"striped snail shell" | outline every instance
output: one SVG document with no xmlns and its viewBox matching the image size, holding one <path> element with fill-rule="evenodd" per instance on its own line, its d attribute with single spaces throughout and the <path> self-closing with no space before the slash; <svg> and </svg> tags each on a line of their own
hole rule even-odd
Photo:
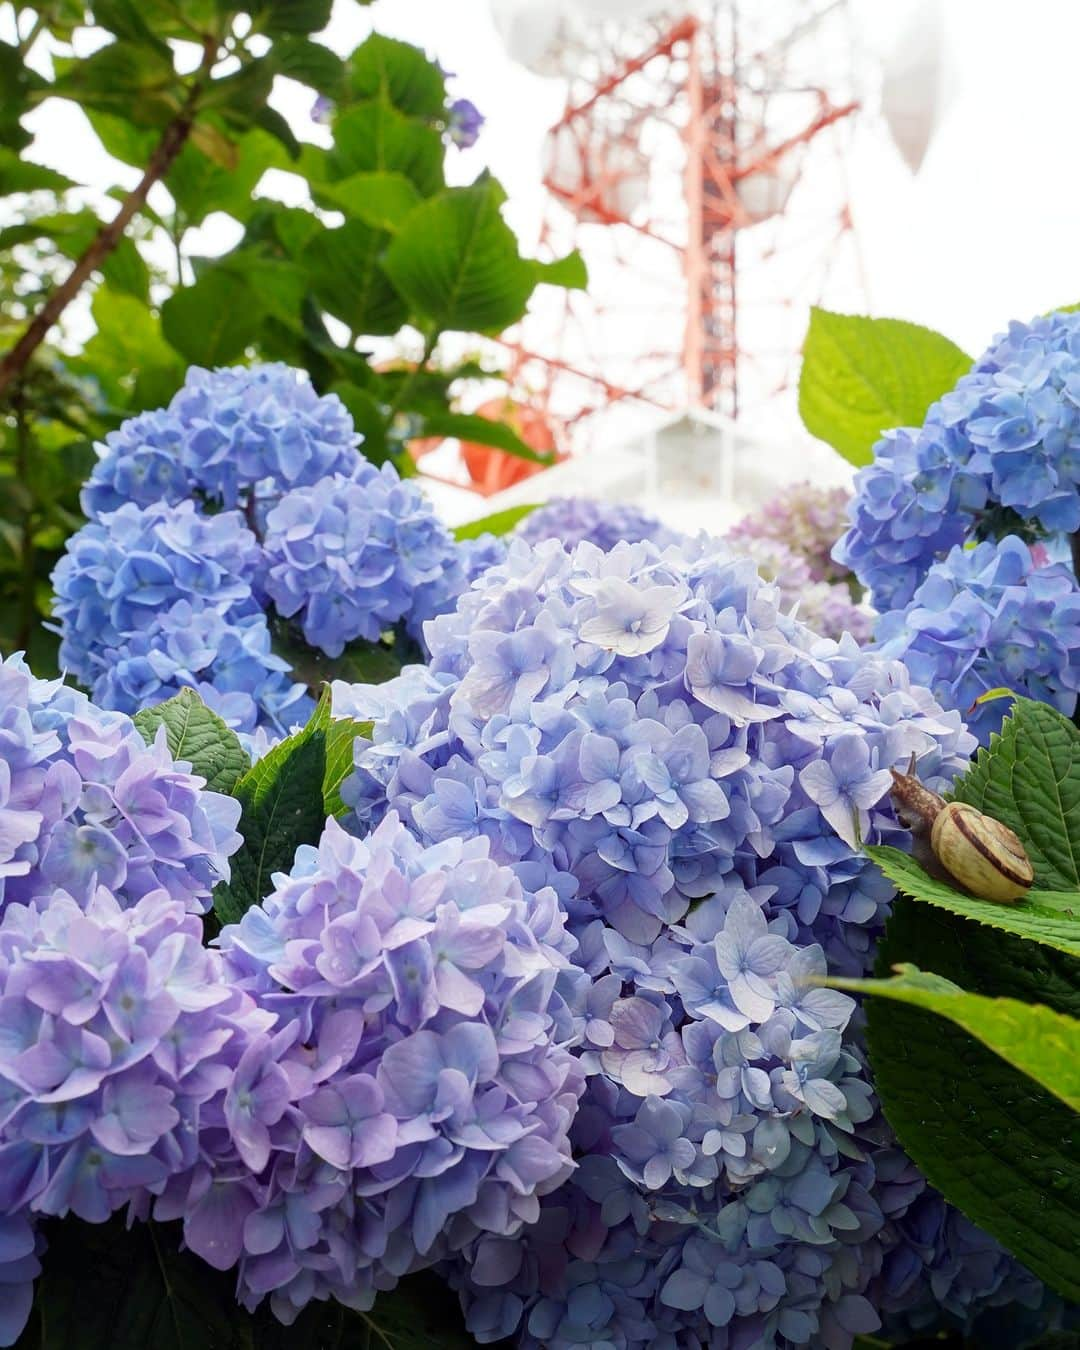
<svg viewBox="0 0 1080 1350">
<path fill-rule="evenodd" d="M 1034 880 L 1034 871 L 1021 841 L 1009 827 L 966 803 L 946 801 L 919 782 L 914 776 L 914 755 L 907 774 L 891 770 L 894 782 L 892 793 L 902 820 L 911 827 L 917 837 L 928 838 L 933 857 L 949 877 L 975 897 L 1001 903 L 1014 903 L 1026 895 Z"/>
</svg>

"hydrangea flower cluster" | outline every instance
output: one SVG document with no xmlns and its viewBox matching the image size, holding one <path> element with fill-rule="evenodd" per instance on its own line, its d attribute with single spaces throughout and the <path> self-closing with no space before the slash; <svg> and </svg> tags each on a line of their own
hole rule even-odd
<svg viewBox="0 0 1080 1350">
<path fill-rule="evenodd" d="M 189 498 L 230 509 L 273 500 L 289 489 L 313 484 L 336 473 L 349 474 L 357 463 L 360 439 L 344 405 L 336 395 L 318 395 L 305 375 L 283 364 L 273 363 L 250 368 L 190 369 L 184 383 L 167 408 L 134 417 L 108 436 L 82 495 L 83 509 L 92 521 L 132 502 L 139 506 L 177 504 Z"/>
<path fill-rule="evenodd" d="M 588 977 L 568 959 L 574 948 L 554 889 L 527 890 L 510 870 L 493 861 L 483 838 L 424 847 L 391 813 L 364 842 L 329 821 L 320 846 L 299 849 L 294 867 L 268 899 L 220 935 L 230 983 L 252 995 L 275 1020 L 275 1037 L 300 1036 L 293 1062 L 274 1063 L 266 1047 L 239 1065 L 231 1092 L 249 1115 L 210 1169 L 219 1179 L 211 1196 L 198 1176 L 170 1189 L 155 1208 L 159 1218 L 182 1213 L 189 1246 L 223 1269 L 240 1259 L 240 1299 L 251 1308 L 272 1291 L 274 1311 L 288 1323 L 311 1298 L 334 1296 L 353 1307 L 369 1308 L 378 1289 L 392 1288 L 398 1277 L 484 1234 L 506 1240 L 538 1217 L 540 1196 L 559 1187 L 571 1170 L 568 1133 L 584 1083 L 580 1065 L 565 1047 L 574 1032 L 571 1007 Z"/>
<path fill-rule="evenodd" d="M 265 615 L 253 588 L 262 566 L 262 550 L 237 511 L 204 516 L 189 499 L 172 506 L 162 501 L 142 508 L 130 502 L 74 534 L 54 572 L 54 611 L 62 637 L 60 658 L 64 668 L 85 686 L 100 705 L 129 713 L 171 696 L 184 686 L 195 688 L 236 729 L 251 733 L 260 724 L 283 730 L 306 717 L 312 706 L 304 687 L 291 681 L 288 664 L 273 654 Z"/>
<path fill-rule="evenodd" d="M 414 484 L 401 480 L 390 463 L 380 469 L 363 462 L 348 476 L 338 474 L 287 493 L 267 516 L 263 586 L 281 616 L 298 619 L 307 643 L 331 656 L 339 656 L 348 642 L 361 638 L 375 642 L 382 632 L 405 618 L 418 637 L 423 618 L 447 609 L 464 584 L 464 572 L 453 537 L 437 518 L 430 503 Z"/>
<path fill-rule="evenodd" d="M 782 613 L 777 589 L 761 582 L 753 565 L 703 538 L 663 550 L 651 544 L 526 548 L 520 543 L 427 631 L 433 660 L 380 687 L 335 687 L 338 708 L 375 723 L 343 792 L 364 828 L 392 809 L 434 846 L 482 837 L 495 857 L 533 878 L 542 869 L 563 898 L 589 983 L 575 1011 L 588 1087 L 572 1132 L 578 1171 L 542 1202 L 540 1220 L 517 1237 L 478 1236 L 451 1268 L 479 1341 L 515 1335 L 523 1347 L 710 1347 L 818 1345 L 848 1350 L 855 1334 L 876 1330 L 881 1281 L 907 1279 L 916 1304 L 949 1252 L 908 1239 L 904 1225 L 925 1187 L 884 1129 L 850 1025 L 851 1001 L 816 986 L 824 973 L 867 971 L 892 891 L 860 853 L 860 840 L 900 838 L 888 799 L 889 768 L 915 755 L 922 779 L 943 788 L 974 745 L 956 713 L 944 713 L 899 664 L 860 650 L 853 639 L 824 640 Z M 960 1313 L 1032 1282 L 1002 1256 L 1000 1277 L 954 1282 L 951 1300 Z"/>
<path fill-rule="evenodd" d="M 633 543 L 649 539 L 660 546 L 675 542 L 679 536 L 656 517 L 635 504 L 615 501 L 601 501 L 583 497 L 565 497 L 553 499 L 530 513 L 516 528 L 515 535 L 533 544 L 549 539 L 559 539 L 567 549 L 586 540 L 604 550 L 609 550 L 622 541 Z"/>
<path fill-rule="evenodd" d="M 82 498 L 91 523 L 73 536 L 54 576 L 64 664 L 102 706 L 130 712 L 191 686 L 240 734 L 277 737 L 306 720 L 313 706 L 304 687 L 292 680 L 289 663 L 274 652 L 267 607 L 296 622 L 308 643 L 334 658 L 354 639 L 373 641 L 398 623 L 422 647 L 423 622 L 451 607 L 457 596 L 502 550 L 490 536 L 459 546 L 417 484 L 401 480 L 390 464 L 377 469 L 358 456 L 359 436 L 337 396 L 319 396 L 301 373 L 277 364 L 210 371 L 194 368 L 168 408 L 134 417 L 108 438 Z"/>
<path fill-rule="evenodd" d="M 1036 567 L 1030 546 L 1010 534 L 999 543 L 983 543 L 970 550 L 958 546 L 931 568 L 907 608 L 881 616 L 876 637 L 883 653 L 903 661 L 915 679 L 929 686 L 943 706 L 962 709 L 969 727 L 985 745 L 1001 724 L 1001 708 L 991 703 L 978 704 L 977 700 L 991 689 L 1023 689 L 1032 698 L 1042 699 L 1070 717 L 1080 690 L 1080 596 L 1072 570 L 1061 562 Z"/>
<path fill-rule="evenodd" d="M 54 892 L 65 892 L 77 904 L 87 904 L 101 887 L 122 907 L 129 907 L 151 894 L 177 902 L 182 912 L 203 913 L 209 908 L 212 887 L 229 873 L 228 858 L 238 845 L 239 802 L 204 789 L 202 780 L 171 760 L 161 732 L 151 747 L 125 715 L 100 711 L 82 694 L 60 683 L 36 680 L 17 656 L 0 664 L 0 913 L 11 904 L 47 905 Z"/>
<path fill-rule="evenodd" d="M 732 535 L 727 538 L 735 551 L 753 559 L 765 580 L 776 584 L 780 592 L 782 607 L 789 612 L 795 612 L 803 623 L 822 636 L 838 638 L 847 632 L 861 645 L 870 640 L 874 625 L 872 613 L 865 607 L 854 603 L 849 585 L 842 581 L 814 580 L 810 563 L 801 555 L 777 540 L 764 536 L 753 537 L 744 534 L 737 539 Z"/>
<path fill-rule="evenodd" d="M 850 494 L 843 487 L 824 488 L 807 481 L 787 488 L 757 511 L 747 516 L 728 532 L 727 539 L 741 552 L 744 544 L 753 556 L 756 541 L 767 541 L 785 546 L 805 561 L 811 581 L 834 583 L 851 581 L 851 570 L 834 560 L 832 552 L 837 541 L 847 528 Z"/>
<path fill-rule="evenodd" d="M 910 624 L 921 678 L 962 700 L 986 678 L 1071 711 L 1076 703 L 1071 639 L 1059 626 L 1045 639 L 1040 624 L 1048 597 L 1065 598 L 1065 570 L 1052 571 L 1023 562 L 1010 536 L 1050 541 L 1050 552 L 1068 554 L 1060 540 L 1080 528 L 1080 314 L 1056 313 L 1025 324 L 1012 323 L 953 389 L 932 406 L 922 428 L 891 431 L 875 449 L 874 463 L 859 472 L 849 528 L 834 556 L 854 569 L 880 611 L 897 611 L 880 629 L 895 651 L 898 631 Z M 999 558 L 979 549 L 977 565 L 955 551 L 979 539 L 1001 541 Z M 982 739 L 999 725 L 1004 709 L 1000 702 L 978 717 Z M 976 586 L 967 601 L 947 596 L 951 586 L 970 582 Z M 1015 588 L 1035 588 L 1029 604 Z M 1019 650 L 1031 655 L 1030 665 L 1018 659 Z"/>
<path fill-rule="evenodd" d="M 447 136 L 451 143 L 460 149 L 468 149 L 476 144 L 486 119 L 468 98 L 457 98 L 447 106 Z"/>
</svg>

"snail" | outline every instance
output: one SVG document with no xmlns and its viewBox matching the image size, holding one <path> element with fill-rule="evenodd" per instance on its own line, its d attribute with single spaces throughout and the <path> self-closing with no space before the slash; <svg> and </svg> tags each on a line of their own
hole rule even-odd
<svg viewBox="0 0 1080 1350">
<path fill-rule="evenodd" d="M 990 901 L 1012 903 L 1024 898 L 1034 881 L 1034 871 L 1019 837 L 1007 826 L 964 802 L 948 802 L 922 784 L 914 774 L 915 758 L 913 754 L 907 774 L 890 769 L 894 782 L 892 793 L 901 821 L 912 829 L 915 839 L 914 855 L 930 871 L 940 876 L 943 869 L 949 881 L 957 882 L 973 896 Z"/>
</svg>

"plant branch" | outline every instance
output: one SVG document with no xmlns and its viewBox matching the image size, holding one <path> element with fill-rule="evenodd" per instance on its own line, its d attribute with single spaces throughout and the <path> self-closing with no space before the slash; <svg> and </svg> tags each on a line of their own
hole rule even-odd
<svg viewBox="0 0 1080 1350">
<path fill-rule="evenodd" d="M 204 58 L 182 108 L 165 128 L 138 184 L 124 199 L 115 217 L 101 227 L 64 282 L 56 288 L 28 326 L 14 347 L 9 350 L 0 362 L 0 395 L 4 394 L 25 368 L 33 354 L 91 275 L 116 248 L 128 225 L 144 204 L 152 187 L 168 172 L 190 135 L 204 81 L 217 57 L 217 43 L 208 39 L 204 45 Z"/>
<path fill-rule="evenodd" d="M 1080 580 L 1080 532 L 1076 532 L 1069 535 L 1071 553 L 1074 573 Z"/>
</svg>

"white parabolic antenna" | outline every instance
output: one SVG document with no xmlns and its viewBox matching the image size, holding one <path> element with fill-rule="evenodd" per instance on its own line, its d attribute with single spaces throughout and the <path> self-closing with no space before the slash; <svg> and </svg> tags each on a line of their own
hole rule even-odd
<svg viewBox="0 0 1080 1350">
<path fill-rule="evenodd" d="M 616 142 L 601 144 L 580 140 L 573 127 L 563 124 L 547 132 L 544 148 L 546 181 L 582 223 L 607 223 L 614 219 L 625 220 L 647 199 L 649 191 L 649 160 L 639 149 Z"/>
<path fill-rule="evenodd" d="M 914 174 L 918 172 L 947 106 L 944 7 L 939 0 L 920 0 L 908 13 L 884 62 L 881 99 L 882 111 L 891 136 L 905 162 Z"/>
<path fill-rule="evenodd" d="M 623 22 L 658 15 L 670 7 L 669 0 L 490 0 L 490 8 L 495 26 L 510 58 L 535 74 L 551 77 L 573 74 L 578 67 L 580 54 L 590 46 L 590 31 L 609 21 Z"/>
</svg>

